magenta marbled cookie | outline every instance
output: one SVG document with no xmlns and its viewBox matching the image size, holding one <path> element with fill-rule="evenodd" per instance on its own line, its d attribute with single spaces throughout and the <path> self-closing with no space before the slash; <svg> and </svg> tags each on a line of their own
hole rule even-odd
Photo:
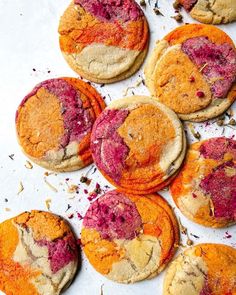
<svg viewBox="0 0 236 295">
<path fill-rule="evenodd" d="M 94 88 L 87 83 L 78 79 L 72 78 L 58 78 L 45 81 L 39 84 L 24 98 L 17 111 L 16 118 L 16 125 L 18 140 L 25 154 L 36 163 L 46 168 L 57 171 L 71 171 L 79 169 L 91 163 L 92 159 L 90 149 L 90 135 L 93 124 L 95 120 L 105 106 L 104 101 Z"/>
<path fill-rule="evenodd" d="M 76 272 L 78 261 L 78 250 L 75 236 L 66 221 L 60 217 L 51 213 L 35 210 L 30 212 L 26 212 L 5 221 L 0 224 L 0 290 L 7 294 L 28 295 L 57 295 L 69 286 Z"/>
</svg>

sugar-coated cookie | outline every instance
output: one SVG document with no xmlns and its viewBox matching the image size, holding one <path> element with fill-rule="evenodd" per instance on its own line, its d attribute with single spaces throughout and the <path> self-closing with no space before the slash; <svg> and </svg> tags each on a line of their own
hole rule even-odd
<svg viewBox="0 0 236 295">
<path fill-rule="evenodd" d="M 145 68 L 146 85 L 153 96 L 176 112 L 182 120 L 203 121 L 217 116 L 224 112 L 234 101 L 236 97 L 236 50 L 233 42 L 226 33 L 216 27 L 210 25 L 194 24 L 182 26 L 169 33 L 164 39 L 158 42 Z"/>
<path fill-rule="evenodd" d="M 6 294 L 19 295 L 58 295 L 69 286 L 76 272 L 78 261 L 78 251 L 75 237 L 66 221 L 60 217 L 51 213 L 35 210 L 30 212 L 25 212 L 0 224 L 0 290 Z"/>
<path fill-rule="evenodd" d="M 157 191 L 166 186 L 171 178 L 180 167 L 185 155 L 186 145 L 185 135 L 183 131 L 182 125 L 175 113 L 165 106 L 150 98 L 143 96 L 134 96 L 114 101 L 103 111 L 94 124 L 91 137 L 91 149 L 94 161 L 101 172 L 113 185 L 126 192 L 140 194 L 145 194 Z"/>
<path fill-rule="evenodd" d="M 66 60 L 72 69 L 85 78 L 98 83 L 110 83 L 124 79 L 130 76 L 138 70 L 143 62 L 147 52 L 149 41 L 149 33 L 147 21 L 141 9 L 134 0 L 107 0 L 103 1 L 97 0 L 73 0 L 61 18 L 58 31 L 60 35 L 60 48 Z"/>
<path fill-rule="evenodd" d="M 203 23 L 210 24 L 216 24 L 227 23 L 232 22 L 236 20 L 236 1 L 234 0 L 179 0 L 180 4 L 188 11 L 193 18 Z"/>
<path fill-rule="evenodd" d="M 94 88 L 88 84 L 80 80 L 73 78 L 58 78 L 45 81 L 37 85 L 23 100 L 18 108 L 16 115 L 16 125 L 18 141 L 24 153 L 34 162 L 48 169 L 56 171 L 73 171 L 84 167 L 92 162 L 92 158 L 90 148 L 90 136 L 93 123 L 105 106 L 104 101 Z"/>
<path fill-rule="evenodd" d="M 189 248 L 178 256 L 170 265 L 165 275 L 163 295 L 214 295 L 232 295 L 236 294 L 236 250 L 232 247 L 221 244 L 199 244 L 191 248 Z"/>
<path fill-rule="evenodd" d="M 150 195 L 142 196 L 123 193 L 113 190 L 102 196 L 91 204 L 84 218 L 81 238 L 83 249 L 87 257 L 94 268 L 109 279 L 122 283 L 131 283 L 155 276 L 163 269 L 173 256 L 178 245 L 179 241 L 179 233 L 178 224 L 174 214 L 166 201 L 158 195 Z"/>
<path fill-rule="evenodd" d="M 221 227 L 234 224 L 236 220 L 236 141 L 225 137 L 213 138 L 191 145 L 187 153 L 186 160 L 181 171 L 172 183 L 170 187 L 171 194 L 176 204 L 183 214 L 195 222 L 206 226 L 215 227 Z"/>
</svg>

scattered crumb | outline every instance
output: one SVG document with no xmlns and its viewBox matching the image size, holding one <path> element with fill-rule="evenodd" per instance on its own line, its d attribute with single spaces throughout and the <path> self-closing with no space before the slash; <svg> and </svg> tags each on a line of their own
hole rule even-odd
<svg viewBox="0 0 236 295">
<path fill-rule="evenodd" d="M 6 213 L 7 212 L 11 211 L 11 209 L 9 208 L 5 208 Z"/>
<path fill-rule="evenodd" d="M 44 181 L 48 186 L 49 188 L 55 192 L 58 192 L 58 190 L 51 184 L 47 181 L 46 177 L 44 177 Z"/>
<path fill-rule="evenodd" d="M 181 233 L 185 235 L 187 234 L 187 228 L 182 225 L 180 218 L 179 219 L 179 224 Z"/>
<path fill-rule="evenodd" d="M 180 23 L 181 22 L 183 21 L 183 16 L 179 13 L 175 14 L 177 15 L 170 17 L 172 18 L 176 20 L 176 21 Z"/>
<path fill-rule="evenodd" d="M 47 199 L 46 198 L 45 203 L 47 210 L 51 211 L 50 210 L 50 208 L 52 200 L 51 199 Z"/>
<path fill-rule="evenodd" d="M 21 181 L 20 181 L 19 185 L 19 189 L 17 195 L 19 195 L 24 189 L 24 187 Z"/>
<path fill-rule="evenodd" d="M 69 186 L 67 192 L 70 193 L 76 193 L 77 192 L 79 188 L 78 185 L 73 185 L 73 184 Z"/>
<path fill-rule="evenodd" d="M 33 167 L 32 163 L 31 162 L 27 160 L 25 165 L 24 166 L 28 169 L 32 169 Z"/>
</svg>

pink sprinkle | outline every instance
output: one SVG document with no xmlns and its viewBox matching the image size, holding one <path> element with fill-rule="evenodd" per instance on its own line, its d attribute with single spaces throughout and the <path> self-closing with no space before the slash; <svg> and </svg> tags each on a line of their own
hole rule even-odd
<svg viewBox="0 0 236 295">
<path fill-rule="evenodd" d="M 203 91 L 199 90 L 196 92 L 196 94 L 199 98 L 203 98 L 205 95 Z"/>
<path fill-rule="evenodd" d="M 88 190 L 86 189 L 84 189 L 84 193 L 87 194 L 88 194 Z"/>
<path fill-rule="evenodd" d="M 77 216 L 79 220 L 83 219 L 83 216 L 78 212 L 77 211 Z"/>
<path fill-rule="evenodd" d="M 228 233 L 228 231 L 225 232 L 225 237 L 223 237 L 228 239 L 232 237 L 232 235 Z"/>
<path fill-rule="evenodd" d="M 74 215 L 73 213 L 69 215 L 68 218 L 71 219 L 75 216 Z"/>
<path fill-rule="evenodd" d="M 194 76 L 190 76 L 189 81 L 189 82 L 193 83 L 191 82 L 195 82 L 195 80 Z"/>
<path fill-rule="evenodd" d="M 96 183 L 96 189 L 100 189 L 100 184 L 98 183 Z"/>
<path fill-rule="evenodd" d="M 93 192 L 89 194 L 88 200 L 90 201 L 94 200 L 97 196 L 97 193 Z"/>
</svg>

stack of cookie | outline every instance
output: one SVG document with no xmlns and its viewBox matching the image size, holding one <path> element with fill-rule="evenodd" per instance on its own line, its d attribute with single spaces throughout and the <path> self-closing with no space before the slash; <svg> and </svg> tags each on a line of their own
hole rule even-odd
<svg viewBox="0 0 236 295">
<path fill-rule="evenodd" d="M 94 162 L 102 174 L 116 189 L 108 192 L 93 202 L 88 209 L 83 221 L 81 240 L 84 252 L 95 269 L 109 279 L 122 283 L 131 283 L 155 276 L 161 272 L 173 257 L 179 245 L 179 227 L 174 213 L 169 205 L 157 192 L 170 185 L 170 191 L 177 206 L 190 220 L 211 227 L 222 227 L 236 224 L 236 140 L 224 138 L 214 138 L 193 144 L 189 149 L 183 166 L 187 146 L 185 133 L 181 120 L 204 121 L 222 114 L 236 99 L 236 50 L 230 37 L 214 26 L 198 24 L 180 26 L 158 42 L 145 66 L 146 85 L 152 97 L 136 96 L 116 100 L 106 107 L 101 96 L 90 84 L 78 79 L 65 77 L 47 80 L 37 85 L 23 100 L 16 113 L 16 125 L 18 141 L 23 151 L 31 160 L 45 168 L 58 172 L 78 170 Z M 127 78 L 139 69 L 147 53 L 149 42 L 149 33 L 147 21 L 141 9 L 134 0 L 73 0 L 60 19 L 59 29 L 61 50 L 70 67 L 83 77 L 97 83 L 110 83 Z M 0 224 L 0 289 L 7 294 L 20 295 L 34 294 L 49 295 L 58 294 L 69 286 L 76 272 L 79 256 L 74 234 L 64 219 L 54 214 L 35 210 L 21 214 Z M 236 294 L 236 250 L 225 245 L 209 244 L 200 244 L 180 254 L 168 269 L 164 284 L 164 294 L 175 295 Z M 179 1 L 193 17 L 207 23 L 229 22 L 236 19 L 236 9 L 234 1 L 224 1 L 224 9 L 231 5 L 232 10 L 225 19 L 221 1 L 183 1 Z M 210 10 L 202 17 L 202 11 Z"/>
</svg>

